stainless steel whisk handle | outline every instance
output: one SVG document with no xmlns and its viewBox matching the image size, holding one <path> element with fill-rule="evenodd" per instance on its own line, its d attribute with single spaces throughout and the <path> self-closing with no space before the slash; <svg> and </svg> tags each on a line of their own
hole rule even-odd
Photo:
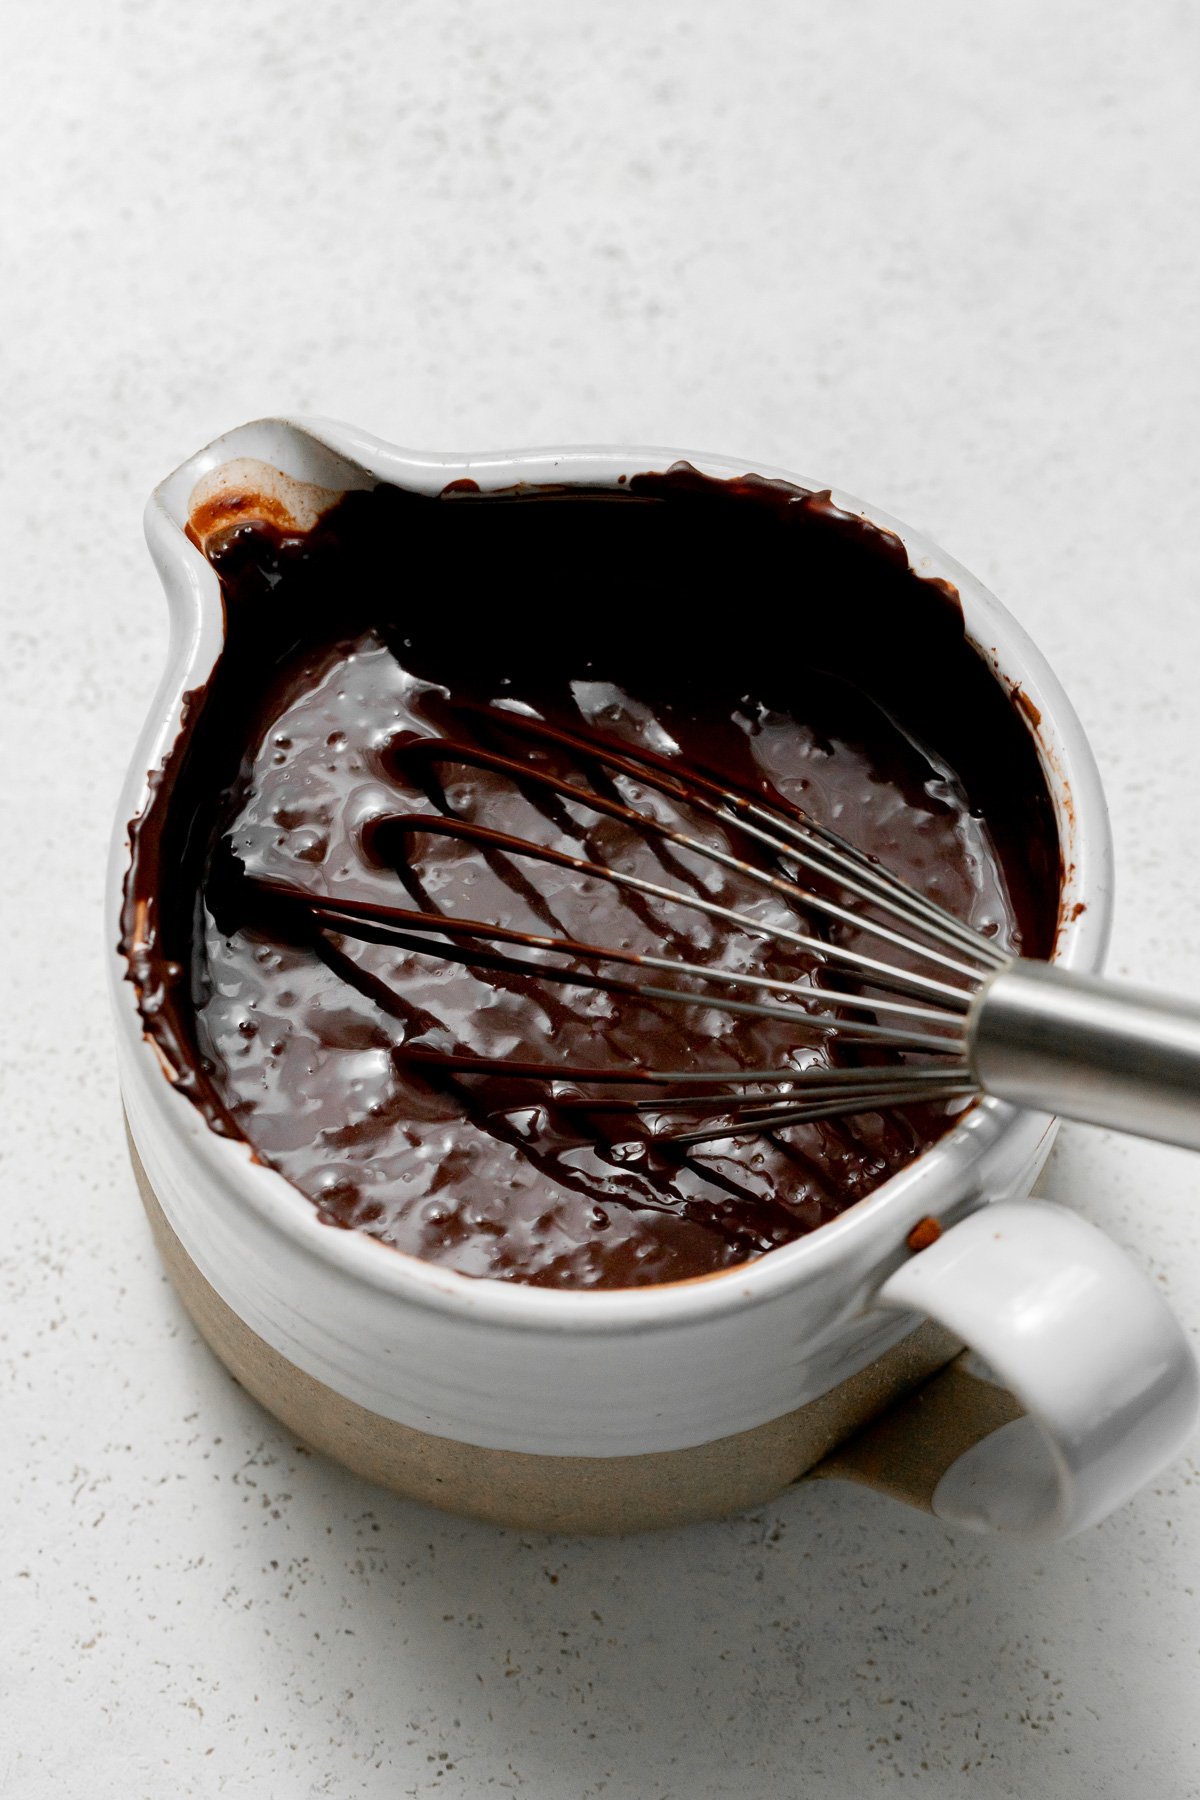
<svg viewBox="0 0 1200 1800">
<path fill-rule="evenodd" d="M 968 1056 L 975 1079 L 987 1093 L 1018 1105 L 1193 1149 L 1200 1149 L 1200 1006 L 1041 963 L 1015 959 L 991 977 L 975 999 L 967 1023 Z"/>
</svg>

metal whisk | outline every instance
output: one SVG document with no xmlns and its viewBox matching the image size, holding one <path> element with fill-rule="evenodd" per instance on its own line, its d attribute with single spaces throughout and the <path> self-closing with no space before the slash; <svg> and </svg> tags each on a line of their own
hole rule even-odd
<svg viewBox="0 0 1200 1800">
<path fill-rule="evenodd" d="M 576 734 L 506 710 L 503 729 L 627 779 L 761 847 L 771 866 L 752 863 L 726 847 L 533 762 L 449 738 L 411 738 L 388 751 L 395 770 L 427 777 L 436 766 L 467 765 L 554 797 L 718 866 L 784 900 L 795 923 L 771 923 L 709 897 L 447 813 L 396 814 L 374 820 L 367 830 L 372 856 L 404 873 L 414 838 L 439 836 L 509 858 L 557 867 L 654 901 L 692 909 L 728 928 L 764 938 L 847 988 L 816 984 L 812 974 L 792 980 L 387 903 L 319 896 L 282 880 L 242 872 L 263 897 L 299 911 L 317 934 L 366 940 L 480 969 L 677 1005 L 694 1005 L 788 1023 L 801 1043 L 871 1046 L 921 1059 L 862 1067 L 783 1066 L 713 1071 L 596 1066 L 445 1053 L 415 1045 L 403 1053 L 414 1063 L 545 1084 L 558 1105 L 684 1121 L 655 1131 L 684 1147 L 812 1121 L 987 1093 L 1016 1104 L 1200 1149 L 1200 1007 L 1012 956 L 800 810 L 738 792 L 652 751 Z M 871 951 L 814 934 L 812 915 L 873 940 Z M 562 1093 L 592 1087 L 652 1088 L 650 1098 Z"/>
</svg>

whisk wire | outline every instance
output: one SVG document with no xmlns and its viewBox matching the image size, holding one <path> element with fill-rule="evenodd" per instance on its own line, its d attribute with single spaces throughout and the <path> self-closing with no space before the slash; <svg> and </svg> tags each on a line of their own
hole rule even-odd
<svg viewBox="0 0 1200 1800">
<path fill-rule="evenodd" d="M 692 1147 L 796 1124 L 815 1123 L 825 1119 L 846 1117 L 879 1110 L 881 1106 L 896 1107 L 928 1102 L 932 1097 L 927 1090 L 914 1088 L 884 1095 L 865 1095 L 854 1098 L 831 1098 L 828 1102 L 741 1115 L 731 1123 L 670 1134 L 671 1143 L 680 1147 Z M 974 1093 L 973 1085 L 969 1080 L 938 1094 L 937 1098 L 944 1099 Z"/>
<path fill-rule="evenodd" d="M 577 960 L 607 962 L 685 975 L 715 985 L 742 986 L 789 996 L 802 1008 L 815 1001 L 825 1007 L 895 1014 L 933 1025 L 946 1023 L 946 1010 L 880 995 L 862 996 L 809 986 L 798 982 L 674 958 L 592 944 L 579 940 L 523 931 L 456 916 L 381 906 L 375 903 L 316 897 L 290 884 L 264 877 L 252 878 L 259 888 L 302 906 L 329 929 L 372 940 L 411 948 L 414 928 L 455 936 L 510 943 L 538 951 L 556 952 Z M 546 965 L 530 963 L 528 967 L 540 970 Z"/>
<path fill-rule="evenodd" d="M 739 824 L 750 817 L 784 835 L 791 841 L 771 846 L 795 857 L 802 850 L 813 871 L 833 880 L 857 879 L 870 889 L 875 900 L 984 963 L 998 965 L 1008 960 L 1005 953 L 933 900 L 917 892 L 826 825 L 795 806 L 794 817 L 689 769 L 685 781 L 669 760 L 643 746 L 613 745 L 598 735 L 587 738 L 522 714 L 471 705 L 467 709 L 475 714 L 486 712 L 490 720 L 515 734 L 565 748 L 650 785 L 692 807 L 729 823 L 731 811 Z M 761 841 L 771 843 L 769 833 Z"/>
<path fill-rule="evenodd" d="M 477 747 L 443 739 L 413 739 L 393 752 L 394 760 L 422 759 L 463 763 L 505 774 L 516 781 L 542 787 L 599 815 L 614 818 L 693 853 L 854 930 L 865 931 L 907 952 L 917 947 L 925 958 L 975 983 L 981 972 L 944 951 L 927 946 L 916 946 L 883 923 L 854 912 L 821 894 L 762 868 L 635 809 L 578 786 L 553 773 Z M 813 855 L 781 840 L 697 795 L 688 796 L 660 778 L 642 772 L 642 779 L 725 824 L 735 826 L 780 852 L 821 869 Z M 820 870 L 863 899 L 891 905 L 852 878 L 826 868 Z M 511 839 L 503 847 L 511 854 L 531 854 L 535 847 L 522 840 Z M 613 881 L 619 872 L 589 863 L 587 871 Z M 840 952 L 843 960 L 855 955 L 844 947 L 820 940 L 825 953 Z M 691 903 L 679 890 L 658 890 L 660 897 Z M 897 971 L 875 960 L 874 969 L 894 977 Z M 379 833 L 394 821 L 379 820 L 374 830 Z M 489 828 L 473 826 L 462 835 L 477 834 Z M 553 851 L 544 860 L 556 860 L 567 853 Z M 446 824 L 469 825 L 447 815 Z M 619 763 L 627 759 L 606 756 L 601 760 Z M 924 924 L 923 929 L 933 932 L 936 926 Z"/>
<path fill-rule="evenodd" d="M 915 971 L 902 970 L 851 948 L 761 920 L 705 897 L 668 886 L 549 846 L 518 838 L 471 821 L 437 815 L 391 815 L 375 822 L 374 837 L 381 852 L 389 836 L 424 834 L 454 838 L 513 856 L 564 868 L 633 892 L 696 910 L 757 935 L 788 944 L 855 971 L 860 977 L 887 990 L 934 997 L 950 1009 L 965 1013 L 969 1008 L 972 992 Z M 713 859 L 748 875 L 759 874 L 750 866 L 713 850 Z M 903 947 L 906 941 L 881 927 L 879 932 Z M 952 965 L 978 982 L 979 972 Z M 767 877 L 769 884 L 787 890 L 792 886 Z"/>
</svg>

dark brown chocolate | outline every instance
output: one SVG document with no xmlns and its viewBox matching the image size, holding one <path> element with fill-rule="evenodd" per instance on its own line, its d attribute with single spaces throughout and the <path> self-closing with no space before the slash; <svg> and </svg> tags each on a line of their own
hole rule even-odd
<svg viewBox="0 0 1200 1800">
<path fill-rule="evenodd" d="M 441 811 L 771 917 L 782 903 L 741 878 L 495 768 L 405 748 L 434 736 L 555 773 L 694 829 L 684 807 L 512 726 L 523 716 L 652 750 L 750 793 L 800 805 L 996 941 L 1026 955 L 1048 955 L 1056 926 L 1060 855 L 1051 804 L 1026 725 L 965 635 L 956 594 L 913 573 L 899 540 L 795 488 L 754 478 L 718 483 L 684 465 L 610 489 L 524 487 L 486 496 L 459 482 L 436 498 L 384 486 L 347 496 L 305 535 L 253 514 L 205 541 L 225 596 L 227 641 L 209 683 L 189 698 L 183 731 L 134 825 L 122 941 L 146 1026 L 174 1078 L 219 1132 L 244 1138 L 316 1205 L 322 1218 L 469 1274 L 568 1287 L 637 1285 L 705 1274 L 762 1254 L 846 1210 L 943 1133 L 952 1115 L 939 1106 L 814 1124 L 680 1152 L 645 1140 L 624 1120 L 512 1076 L 472 1072 L 461 1059 L 721 1071 L 827 1056 L 786 1024 L 558 984 L 319 930 L 306 909 L 272 900 L 271 883 L 322 899 L 414 907 L 778 976 L 815 973 L 768 941 L 720 928 L 702 914 L 441 834 L 408 832 L 400 856 L 377 821 Z M 766 853 L 709 823 L 703 831 L 752 861 Z M 460 1058 L 459 1068 L 420 1062 L 430 1052 Z"/>
</svg>

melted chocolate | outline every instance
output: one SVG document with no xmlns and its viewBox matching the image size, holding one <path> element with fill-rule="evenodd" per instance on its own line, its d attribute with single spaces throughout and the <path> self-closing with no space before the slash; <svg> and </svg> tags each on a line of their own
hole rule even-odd
<svg viewBox="0 0 1200 1800">
<path fill-rule="evenodd" d="M 122 939 L 145 1022 L 172 1076 L 217 1131 L 243 1138 L 315 1204 L 322 1219 L 470 1274 L 568 1287 L 635 1285 L 701 1275 L 753 1258 L 837 1216 L 942 1135 L 953 1109 L 932 1106 L 811 1124 L 681 1151 L 643 1140 L 626 1118 L 573 1106 L 571 1091 L 521 1080 L 516 1065 L 732 1070 L 898 1054 L 822 1046 L 784 1023 L 577 986 L 325 930 L 279 892 L 454 915 L 744 971 L 829 981 L 776 942 L 729 930 L 698 910 L 615 888 L 567 868 L 515 858 L 486 833 L 510 834 L 793 925 L 780 900 L 747 880 L 519 776 L 524 765 L 697 832 L 688 809 L 562 744 L 520 732 L 522 717 L 644 748 L 751 793 L 802 806 L 964 920 L 1023 955 L 1048 955 L 1056 924 L 1059 854 L 1052 809 L 1030 738 L 1010 701 L 966 638 L 954 590 L 916 577 L 898 540 L 795 488 L 754 478 L 719 483 L 683 466 L 612 489 L 526 487 L 486 496 L 461 483 L 433 498 L 385 486 L 345 497 L 306 535 L 252 515 L 206 541 L 226 602 L 226 645 L 207 687 L 188 698 L 183 731 L 134 826 Z M 480 827 L 467 837 L 403 827 L 404 817 L 444 813 Z M 735 831 L 700 822 L 699 835 L 754 862 L 766 855 Z M 806 918 L 801 927 L 851 943 L 849 929 Z M 501 1075 L 473 1071 L 472 1059 L 504 1058 Z M 412 747 L 429 738 L 452 739 L 458 754 Z"/>
</svg>

